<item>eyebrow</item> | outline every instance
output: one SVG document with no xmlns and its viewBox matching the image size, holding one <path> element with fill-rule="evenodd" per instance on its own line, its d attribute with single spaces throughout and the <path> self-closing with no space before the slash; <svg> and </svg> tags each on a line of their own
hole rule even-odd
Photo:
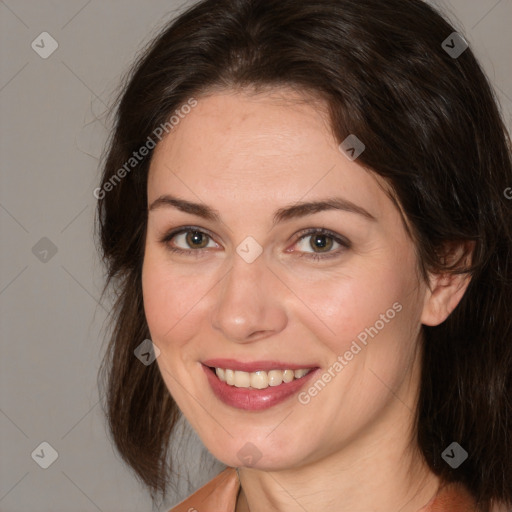
<svg viewBox="0 0 512 512">
<path fill-rule="evenodd" d="M 376 217 L 363 208 L 348 200 L 340 197 L 334 197 L 312 202 L 300 202 L 279 209 L 274 213 L 273 220 L 273 226 L 281 222 L 289 220 L 293 218 L 299 218 L 316 213 L 329 210 L 335 210 L 358 214 L 372 221 L 377 221 Z M 173 207 L 183 212 L 195 215 L 214 222 L 219 222 L 221 218 L 219 211 L 207 205 L 192 202 L 169 195 L 162 195 L 152 202 L 147 211 L 152 211 L 164 207 Z"/>
</svg>

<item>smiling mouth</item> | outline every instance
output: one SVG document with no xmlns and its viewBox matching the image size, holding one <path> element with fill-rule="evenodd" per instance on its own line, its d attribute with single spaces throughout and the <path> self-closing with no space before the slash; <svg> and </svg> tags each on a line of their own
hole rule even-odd
<svg viewBox="0 0 512 512">
<path fill-rule="evenodd" d="M 241 410 L 254 411 L 263 411 L 288 400 L 317 375 L 320 370 L 319 366 L 313 365 L 290 364 L 291 369 L 285 361 L 261 361 L 243 362 L 232 359 L 212 359 L 201 363 L 202 368 L 212 391 L 216 397 L 227 405 Z"/>
<path fill-rule="evenodd" d="M 275 369 L 267 371 L 262 371 L 248 372 L 217 367 L 208 367 L 218 378 L 221 381 L 232 387 L 254 389 L 261 390 L 266 388 L 279 386 L 284 383 L 286 384 L 304 377 L 313 370 L 313 368 L 295 369 L 297 370 L 287 369 Z"/>
</svg>

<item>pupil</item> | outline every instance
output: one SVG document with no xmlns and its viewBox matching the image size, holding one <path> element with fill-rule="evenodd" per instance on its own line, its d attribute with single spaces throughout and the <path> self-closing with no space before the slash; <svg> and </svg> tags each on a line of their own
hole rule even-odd
<svg viewBox="0 0 512 512">
<path fill-rule="evenodd" d="M 193 231 L 195 232 L 189 232 L 189 240 L 191 243 L 191 245 L 201 246 L 205 244 L 203 240 L 203 244 L 201 243 L 203 235 L 202 233 Z"/>
<path fill-rule="evenodd" d="M 324 249 L 327 246 L 329 246 L 329 242 L 328 244 L 325 239 L 329 238 L 328 236 L 324 235 L 318 235 L 314 237 L 314 241 L 316 248 Z"/>
</svg>

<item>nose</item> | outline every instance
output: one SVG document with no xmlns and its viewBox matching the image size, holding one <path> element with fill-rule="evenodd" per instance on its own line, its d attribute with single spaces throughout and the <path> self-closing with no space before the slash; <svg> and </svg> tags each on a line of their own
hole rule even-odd
<svg viewBox="0 0 512 512">
<path fill-rule="evenodd" d="M 285 308 L 284 294 L 286 289 L 271 269 L 267 265 L 262 255 L 250 264 L 235 254 L 231 269 L 221 281 L 212 318 L 212 325 L 214 329 L 220 331 L 225 339 L 229 339 L 238 343 L 249 343 L 278 334 L 284 329 L 287 323 L 287 314 Z"/>
</svg>

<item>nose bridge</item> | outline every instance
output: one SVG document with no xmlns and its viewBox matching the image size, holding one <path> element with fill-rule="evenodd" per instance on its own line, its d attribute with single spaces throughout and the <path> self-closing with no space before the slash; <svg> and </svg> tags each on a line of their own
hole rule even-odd
<svg viewBox="0 0 512 512">
<path fill-rule="evenodd" d="M 241 242 L 237 250 L 237 254 L 234 254 L 231 268 L 221 283 L 221 287 L 212 320 L 213 328 L 222 331 L 224 337 L 238 342 L 246 342 L 253 341 L 256 334 L 263 335 L 280 331 L 286 323 L 286 317 L 275 291 L 275 277 L 267 266 L 263 253 L 252 259 L 255 253 L 251 241 Z M 246 258 L 249 253 L 252 257 Z"/>
</svg>

